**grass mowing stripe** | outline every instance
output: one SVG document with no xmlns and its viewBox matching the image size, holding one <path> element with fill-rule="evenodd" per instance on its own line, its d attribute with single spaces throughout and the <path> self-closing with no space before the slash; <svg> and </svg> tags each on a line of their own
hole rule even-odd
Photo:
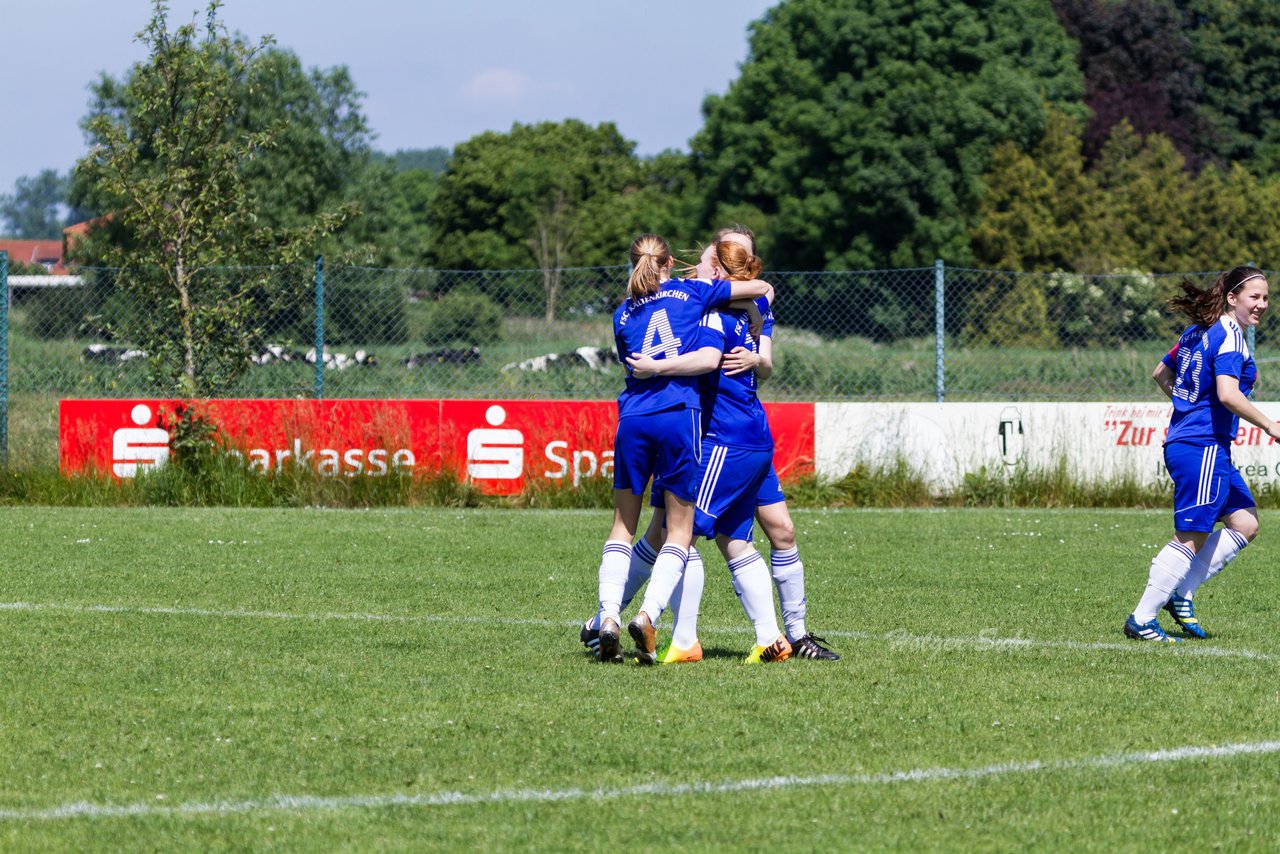
<svg viewBox="0 0 1280 854">
<path fill-rule="evenodd" d="M 1119 768 L 1136 765 L 1280 753 L 1280 740 L 1206 747 L 1188 746 L 1166 750 L 1107 755 L 1071 760 L 1036 760 L 1001 763 L 973 768 L 921 768 L 902 771 L 854 775 L 786 776 L 697 783 L 655 783 L 615 789 L 499 790 L 487 793 L 446 792 L 414 795 L 406 793 L 358 796 L 300 796 L 276 795 L 256 800 L 199 802 L 165 806 L 148 803 L 118 805 L 75 802 L 44 810 L 0 810 L 0 821 L 52 821 L 83 818 L 87 819 L 234 814 L 274 811 L 326 811 L 396 807 L 429 807 L 505 803 L 547 803 L 589 798 L 602 800 L 642 796 L 668 796 L 767 791 L 800 787 L 849 787 L 975 779 L 1042 772 Z"/>
<path fill-rule="evenodd" d="M 928 635 L 913 635 L 901 630 L 879 633 L 832 630 L 824 633 L 837 638 L 887 642 L 900 648 L 917 647 L 923 652 L 952 648 L 976 648 L 990 650 L 1014 650 L 1051 648 L 1084 651 L 1137 651 L 1153 654 L 1181 654 L 1266 661 L 1275 660 L 1275 656 L 1250 650 L 1217 647 L 1191 642 L 1175 646 L 1135 642 L 1120 643 L 1041 640 L 1015 637 L 999 638 L 990 628 L 972 637 L 955 637 Z M 569 621 L 454 615 L 406 615 L 363 613 L 298 613 L 232 609 L 228 610 L 172 607 L 138 607 L 20 602 L 0 603 L 0 611 L 47 611 L 77 613 L 107 613 L 252 619 L 322 621 L 357 621 L 403 623 L 450 623 L 564 627 L 578 627 L 580 623 Z M 748 634 L 748 628 L 699 627 L 705 634 Z"/>
</svg>

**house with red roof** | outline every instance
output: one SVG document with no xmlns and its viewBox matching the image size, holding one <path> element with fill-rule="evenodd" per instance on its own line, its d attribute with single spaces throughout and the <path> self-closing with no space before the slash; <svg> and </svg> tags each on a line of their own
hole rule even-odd
<svg viewBox="0 0 1280 854">
<path fill-rule="evenodd" d="M 68 272 L 63 264 L 64 252 L 64 240 L 41 240 L 15 239 L 0 237 L 0 250 L 7 251 L 11 262 L 21 262 L 27 264 L 38 264 L 44 266 L 51 274 L 62 275 Z"/>
</svg>

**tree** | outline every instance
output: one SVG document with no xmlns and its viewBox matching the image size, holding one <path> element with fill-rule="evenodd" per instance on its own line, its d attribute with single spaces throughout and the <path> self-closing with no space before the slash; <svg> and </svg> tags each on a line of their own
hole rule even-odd
<svg viewBox="0 0 1280 854">
<path fill-rule="evenodd" d="M 527 268 L 541 269 L 546 320 L 556 317 L 564 267 L 621 263 L 633 234 L 633 205 L 624 198 L 641 188 L 645 172 L 633 152 L 635 144 L 625 139 L 611 122 L 592 127 L 573 119 L 562 122 L 514 126 L 509 133 L 485 132 L 457 146 L 441 179 L 430 212 L 432 243 L 429 256 L 434 266 L 469 270 Z"/>
<path fill-rule="evenodd" d="M 1126 235 L 1128 255 L 1116 248 L 1106 252 L 1099 248 L 1105 269 L 1122 267 L 1152 270 L 1187 270 L 1187 249 L 1194 244 L 1188 217 L 1194 193 L 1194 177 L 1187 173 L 1184 159 L 1168 137 L 1155 133 L 1143 139 L 1127 121 L 1122 121 L 1113 130 L 1101 151 L 1092 178 L 1102 195 L 1102 205 L 1096 213 L 1105 235 Z"/>
<path fill-rule="evenodd" d="M 1200 67 L 1194 57 L 1185 15 L 1167 0 L 1052 0 L 1067 33 L 1080 43 L 1079 64 L 1085 80 L 1085 102 L 1092 112 L 1083 135 L 1085 157 L 1091 162 L 1098 156 L 1114 125 L 1125 119 L 1140 136 L 1158 132 L 1172 141 L 1192 168 L 1197 167 L 1210 151 L 1210 123 L 1200 112 Z"/>
<path fill-rule="evenodd" d="M 1188 213 L 1192 242 L 1186 253 L 1186 270 L 1215 270 L 1228 269 L 1242 263 L 1265 263 L 1271 266 L 1271 260 L 1280 255 L 1280 177 L 1257 178 L 1237 162 L 1225 171 L 1209 166 L 1197 178 Z"/>
<path fill-rule="evenodd" d="M 36 239 L 52 239 L 61 237 L 61 229 L 68 223 L 65 211 L 68 179 L 54 170 L 47 168 L 34 177 L 24 176 L 16 179 L 13 194 L 0 196 L 0 216 L 7 224 L 3 232 L 17 238 Z"/>
<path fill-rule="evenodd" d="M 1203 70 L 1199 86 L 1203 114 L 1213 129 L 1205 141 L 1222 165 L 1238 162 L 1244 163 L 1254 175 L 1265 176 L 1280 174 L 1280 6 L 1268 0 L 1237 0 L 1228 3 L 1215 0 L 1177 0 L 1186 13 L 1193 58 Z"/>
<path fill-rule="evenodd" d="M 305 70 L 298 56 L 263 40 L 240 76 L 233 78 L 231 95 L 236 105 L 227 120 L 230 126 L 245 135 L 269 133 L 272 145 L 258 148 L 242 165 L 241 176 L 246 181 L 261 221 L 273 228 L 286 228 L 310 221 L 317 214 L 351 199 L 373 159 L 370 128 L 360 109 L 361 96 L 346 67 Z M 133 81 L 141 67 L 134 67 L 120 81 L 104 73 L 90 88 L 94 98 L 85 124 L 102 115 L 124 125 L 132 121 L 138 107 Z M 103 212 L 108 209 L 93 187 L 76 178 L 72 181 L 71 198 Z M 241 51 L 251 50 L 241 37 L 226 38 Z M 318 247 L 333 252 L 333 244 Z"/>
<path fill-rule="evenodd" d="M 442 147 L 434 147 L 427 149 L 401 149 L 390 155 L 378 155 L 391 161 L 398 172 L 417 170 L 423 170 L 438 175 L 442 173 L 447 166 L 451 153 L 450 149 Z"/>
<path fill-rule="evenodd" d="M 991 170 L 985 177 L 985 188 L 973 232 L 974 257 L 977 263 L 1015 271 L 1046 271 L 1058 269 L 1079 269 L 1094 251 L 1093 226 L 1100 204 L 1093 186 L 1085 172 L 1080 133 L 1081 124 L 1060 111 L 1050 109 L 1044 137 L 1026 154 L 1010 142 L 1001 143 L 994 151 Z"/>
<path fill-rule="evenodd" d="M 346 66 L 306 70 L 295 53 L 268 45 L 246 69 L 243 85 L 234 93 L 237 104 L 236 125 L 243 134 L 271 131 L 272 143 L 244 165 L 243 173 L 265 221 L 276 227 L 304 224 L 323 210 L 351 197 L 373 157 L 369 124 L 360 109 L 361 96 Z"/>
<path fill-rule="evenodd" d="M 784 0 L 751 27 L 749 56 L 726 94 L 704 102 L 705 126 L 693 139 L 694 168 L 704 181 L 704 224 L 721 221 L 723 211 L 749 204 L 767 218 L 768 230 L 761 236 L 767 262 L 775 269 L 829 269 L 927 265 L 939 257 L 961 263 L 970 259 L 968 235 L 993 147 L 1007 139 L 1023 150 L 1043 134 L 1046 101 L 1079 116 L 1082 87 L 1073 47 L 1048 4 L 1031 0 L 979 0 L 967 3 L 896 0 Z"/>
<path fill-rule="evenodd" d="M 1280 249 L 1280 178 L 1258 179 L 1238 163 L 1225 171 L 1210 163 L 1197 174 L 1189 173 L 1173 142 L 1158 133 L 1143 138 L 1125 121 L 1114 126 L 1092 171 L 1085 172 L 1078 126 L 1052 114 L 1045 138 L 1028 154 L 1004 144 L 997 149 L 992 170 L 988 173 L 981 218 L 973 230 L 975 254 L 980 264 L 1027 271 L 1063 270 L 1078 273 L 1112 273 L 1122 268 L 1170 271 L 1227 269 L 1238 264 L 1272 258 Z M 1053 292 L 1057 297 L 1072 290 L 1065 285 Z"/>
<path fill-rule="evenodd" d="M 125 335 L 150 353 L 154 370 L 175 390 L 188 395 L 211 394 L 230 385 L 249 363 L 245 342 L 257 338 L 256 317 L 270 310 L 274 287 L 258 275 L 222 269 L 227 265 L 296 262 L 323 236 L 340 227 L 355 214 L 350 208 L 323 213 L 306 222 L 272 226 L 261 221 L 262 201 L 249 187 L 255 159 L 271 148 L 280 135 L 279 128 L 245 131 L 242 95 L 247 80 L 259 75 L 269 38 L 254 46 L 229 35 L 217 16 L 219 1 L 209 3 L 203 36 L 193 22 L 170 31 L 164 2 L 156 0 L 151 20 L 137 38 L 148 48 L 148 60 L 134 67 L 125 84 L 107 86 L 119 107 L 91 116 L 85 126 L 95 144 L 76 169 L 88 193 L 110 211 L 117 239 L 99 246 L 104 262 L 122 268 L 118 284 L 140 308 Z"/>
</svg>

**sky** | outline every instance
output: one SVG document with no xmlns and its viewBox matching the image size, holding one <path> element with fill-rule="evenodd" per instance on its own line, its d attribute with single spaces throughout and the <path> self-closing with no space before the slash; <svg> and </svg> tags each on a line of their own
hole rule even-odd
<svg viewBox="0 0 1280 854">
<path fill-rule="evenodd" d="M 593 125 L 612 120 L 643 156 L 671 148 L 687 150 L 688 141 L 701 125 L 700 105 L 707 94 L 724 94 L 747 55 L 747 27 L 778 0 L 542 0 L 261 0 L 226 0 L 219 14 L 228 27 L 253 39 L 273 35 L 278 46 L 295 51 L 305 68 L 346 65 L 364 96 L 363 109 L 375 134 L 374 148 L 386 152 L 454 145 L 486 130 L 507 131 L 513 124 L 576 118 Z M 79 124 L 89 105 L 88 86 L 103 73 L 119 79 L 146 54 L 134 37 L 150 21 L 150 0 L 4 0 L 5 45 L 0 52 L 0 89 L 6 109 L 7 129 L 0 137 L 0 195 L 12 192 L 15 180 L 49 168 L 66 173 L 87 148 Z M 206 2 L 169 0 L 171 28 L 203 15 Z"/>
</svg>

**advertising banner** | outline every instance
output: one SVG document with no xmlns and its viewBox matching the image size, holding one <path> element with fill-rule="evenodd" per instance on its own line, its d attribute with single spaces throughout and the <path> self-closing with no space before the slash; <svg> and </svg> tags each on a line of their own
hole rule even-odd
<svg viewBox="0 0 1280 854">
<path fill-rule="evenodd" d="M 815 456 L 818 475 L 840 478 L 861 461 L 877 468 L 903 459 L 939 493 L 961 486 L 965 474 L 985 470 L 989 473 L 1012 472 L 1019 468 L 1051 471 L 1064 463 L 1070 476 L 1089 483 L 1129 477 L 1149 486 L 1169 484 L 1161 452 L 1171 412 L 1170 403 L 935 403 L 815 404 Z M 1259 429 L 1242 421 L 1232 448 L 1232 460 L 1248 480 L 1267 488 L 1275 481 L 1280 460 L 1280 447 Z M 1280 403 L 1257 403 L 1263 413 L 1280 416 Z"/>
<path fill-rule="evenodd" d="M 586 478 L 611 477 L 617 408 L 613 401 L 380 400 L 199 400 L 63 400 L 60 405 L 60 462 L 65 472 L 100 472 L 124 479 L 166 462 L 171 454 L 172 424 L 183 406 L 219 427 L 227 443 L 225 452 L 243 461 L 249 471 L 265 474 L 303 465 L 324 476 L 384 476 L 394 472 L 427 475 L 449 472 L 471 481 L 488 494 L 517 494 L 531 483 L 576 487 Z M 814 405 L 806 403 L 766 404 L 776 442 L 775 466 L 785 480 L 814 472 Z"/>
</svg>

